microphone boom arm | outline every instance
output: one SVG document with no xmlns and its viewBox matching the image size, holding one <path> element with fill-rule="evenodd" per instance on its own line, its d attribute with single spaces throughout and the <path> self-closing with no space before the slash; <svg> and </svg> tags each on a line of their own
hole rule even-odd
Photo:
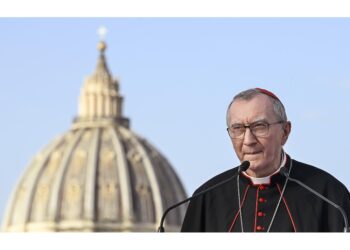
<svg viewBox="0 0 350 250">
<path fill-rule="evenodd" d="M 312 193 L 326 202 L 330 204 L 336 208 L 340 211 L 343 217 L 345 225 L 344 232 L 348 232 L 349 228 L 347 215 L 346 214 L 343 208 L 327 198 L 320 194 L 316 191 L 307 185 L 300 181 L 291 177 L 286 172 L 284 173 L 283 173 L 289 180 L 295 182 Z"/>
</svg>

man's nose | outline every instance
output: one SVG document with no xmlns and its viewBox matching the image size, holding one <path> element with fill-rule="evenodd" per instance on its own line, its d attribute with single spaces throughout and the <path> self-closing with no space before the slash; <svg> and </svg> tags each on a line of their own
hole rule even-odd
<svg viewBox="0 0 350 250">
<path fill-rule="evenodd" d="M 245 145 L 249 145 L 253 144 L 257 142 L 255 135 L 251 132 L 250 128 L 248 126 L 248 129 L 247 127 L 244 135 L 243 142 Z"/>
</svg>

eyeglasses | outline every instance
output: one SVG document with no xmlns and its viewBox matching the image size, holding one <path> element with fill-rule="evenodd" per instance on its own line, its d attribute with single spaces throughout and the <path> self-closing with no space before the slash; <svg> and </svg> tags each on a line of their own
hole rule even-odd
<svg viewBox="0 0 350 250">
<path fill-rule="evenodd" d="M 279 121 L 274 123 L 270 123 L 262 121 L 258 121 L 248 125 L 240 124 L 234 124 L 229 128 L 227 128 L 227 129 L 229 136 L 233 139 L 242 139 L 244 136 L 247 127 L 248 128 L 249 128 L 252 134 L 256 137 L 266 137 L 268 134 L 270 125 L 281 124 L 285 122 L 283 121 Z"/>
</svg>

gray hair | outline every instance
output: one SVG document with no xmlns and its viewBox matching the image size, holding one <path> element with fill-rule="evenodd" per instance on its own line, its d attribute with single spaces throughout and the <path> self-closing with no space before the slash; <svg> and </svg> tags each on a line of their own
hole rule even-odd
<svg viewBox="0 0 350 250">
<path fill-rule="evenodd" d="M 280 100 L 273 97 L 260 91 L 260 90 L 253 88 L 241 92 L 236 95 L 232 100 L 228 106 L 226 114 L 226 120 L 228 128 L 229 126 L 229 110 L 232 104 L 237 100 L 244 100 L 248 101 L 252 99 L 256 96 L 260 94 L 264 94 L 269 97 L 272 103 L 275 115 L 281 121 L 288 122 L 286 112 L 284 106 Z"/>
</svg>

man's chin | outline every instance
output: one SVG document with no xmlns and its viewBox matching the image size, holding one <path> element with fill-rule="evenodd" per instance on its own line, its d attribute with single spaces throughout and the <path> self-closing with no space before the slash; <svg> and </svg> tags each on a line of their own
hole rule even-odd
<svg viewBox="0 0 350 250">
<path fill-rule="evenodd" d="M 255 161 L 250 161 L 248 160 L 250 163 L 249 169 L 253 170 L 257 170 L 260 169 L 260 168 L 259 164 Z"/>
<path fill-rule="evenodd" d="M 246 172 L 249 176 L 256 177 L 263 177 L 261 176 L 264 171 L 263 172 L 263 167 L 260 165 L 251 164 L 249 168 L 248 168 Z"/>
<path fill-rule="evenodd" d="M 250 163 L 249 170 L 253 171 L 253 172 L 261 170 L 263 167 L 261 163 L 261 161 L 252 159 L 244 159 L 245 161 L 249 161 Z"/>
<path fill-rule="evenodd" d="M 244 156 L 243 161 L 248 161 L 252 164 L 251 165 L 253 164 L 258 165 L 259 163 L 260 161 L 261 163 L 261 158 L 259 154 L 248 154 Z"/>
</svg>

